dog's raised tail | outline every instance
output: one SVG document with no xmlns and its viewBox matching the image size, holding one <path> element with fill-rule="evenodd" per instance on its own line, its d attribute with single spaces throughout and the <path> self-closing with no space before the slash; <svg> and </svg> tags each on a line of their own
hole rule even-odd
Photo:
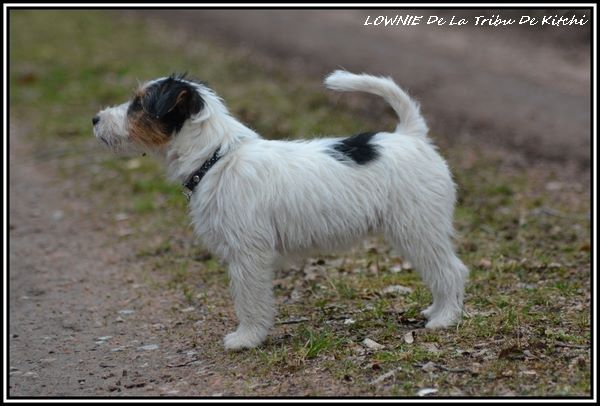
<svg viewBox="0 0 600 406">
<path fill-rule="evenodd" d="M 429 130 L 421 114 L 417 103 L 389 77 L 378 77 L 366 74 L 355 74 L 341 70 L 337 70 L 328 75 L 323 83 L 330 89 L 340 91 L 360 91 L 375 94 L 382 97 L 394 110 L 398 116 L 400 121 L 395 131 L 412 135 L 425 136 Z"/>
</svg>

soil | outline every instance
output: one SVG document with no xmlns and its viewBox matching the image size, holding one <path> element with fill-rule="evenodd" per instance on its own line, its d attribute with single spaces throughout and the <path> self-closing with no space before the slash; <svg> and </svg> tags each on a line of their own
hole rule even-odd
<svg viewBox="0 0 600 406">
<path fill-rule="evenodd" d="M 40 153 L 26 143 L 26 129 L 12 127 L 10 142 L 10 165 L 9 330 L 9 394 L 14 397 L 53 396 L 178 395 L 190 389 L 190 384 L 183 378 L 190 373 L 168 365 L 186 364 L 195 371 L 195 383 L 203 382 L 202 389 L 193 391 L 195 395 L 209 395 L 219 392 L 197 372 L 208 365 L 187 341 L 174 344 L 173 332 L 187 314 L 178 310 L 173 318 L 172 306 L 178 307 L 178 298 L 171 292 L 164 292 L 165 297 L 152 293 L 127 244 L 118 244 L 111 240 L 114 232 L 107 229 L 110 223 L 107 214 L 90 213 L 92 205 L 84 196 L 77 196 L 72 183 L 59 175 L 56 160 L 40 160 Z M 205 339 L 219 343 L 223 332 L 218 329 Z M 219 368 L 212 368 L 207 375 L 214 376 Z M 192 330 L 199 326 L 188 323 Z M 188 332 L 188 338 L 196 335 Z"/>
</svg>

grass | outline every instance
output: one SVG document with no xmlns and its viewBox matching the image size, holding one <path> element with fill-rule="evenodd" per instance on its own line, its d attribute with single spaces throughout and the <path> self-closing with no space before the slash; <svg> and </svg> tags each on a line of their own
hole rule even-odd
<svg viewBox="0 0 600 406">
<path fill-rule="evenodd" d="M 279 323 L 264 347 L 240 353 L 226 353 L 216 344 L 207 348 L 206 357 L 225 360 L 245 372 L 251 385 L 237 386 L 232 378 L 229 390 L 236 394 L 388 395 L 413 397 L 420 388 L 435 387 L 442 396 L 462 395 L 585 396 L 590 394 L 590 257 L 589 186 L 565 179 L 559 166 L 535 163 L 526 167 L 511 165 L 503 153 L 478 146 L 440 143 L 443 154 L 448 158 L 460 190 L 456 218 L 458 251 L 472 271 L 466 295 L 466 316 L 457 327 L 439 331 L 425 331 L 419 312 L 431 301 L 416 272 L 400 267 L 404 263 L 377 237 L 344 255 L 313 258 L 297 271 L 280 271 L 274 285 L 280 305 Z M 188 305 L 208 308 L 207 328 L 215 327 L 219 316 L 233 318 L 224 268 L 194 241 L 180 187 L 165 182 L 160 165 L 150 157 L 114 157 L 97 146 L 91 136 L 90 119 L 101 106 L 120 102 L 132 93 L 138 81 L 186 70 L 205 80 L 226 100 L 234 114 L 266 137 L 353 133 L 382 124 L 325 92 L 315 78 L 294 78 L 275 68 L 264 68 L 243 51 L 226 49 L 200 41 L 182 41 L 182 34 L 154 23 L 151 28 L 140 21 L 102 12 L 84 11 L 10 11 L 10 118 L 28 128 L 31 140 L 45 153 L 39 159 L 60 158 L 62 176 L 78 179 L 75 193 L 94 204 L 123 244 L 129 244 L 153 289 L 173 291 Z M 390 284 L 413 288 L 410 294 L 394 297 L 381 293 Z M 386 347 L 374 352 L 360 343 L 369 337 Z M 394 376 L 372 385 L 379 376 L 399 367 Z M 403 337 L 413 330 L 414 343 L 406 343 Z M 183 330 L 191 341 L 199 340 L 190 330 Z"/>
</svg>

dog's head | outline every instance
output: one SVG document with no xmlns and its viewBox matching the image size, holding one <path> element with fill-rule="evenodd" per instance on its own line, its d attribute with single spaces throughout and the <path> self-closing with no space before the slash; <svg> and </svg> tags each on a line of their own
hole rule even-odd
<svg viewBox="0 0 600 406">
<path fill-rule="evenodd" d="M 93 128 L 95 136 L 110 147 L 117 151 L 138 150 L 159 150 L 170 142 L 182 129 L 189 122 L 199 122 L 206 118 L 206 97 L 211 95 L 210 90 L 201 83 L 187 79 L 182 75 L 173 75 L 145 83 L 137 89 L 131 100 L 120 105 L 104 109 L 93 118 Z"/>
</svg>

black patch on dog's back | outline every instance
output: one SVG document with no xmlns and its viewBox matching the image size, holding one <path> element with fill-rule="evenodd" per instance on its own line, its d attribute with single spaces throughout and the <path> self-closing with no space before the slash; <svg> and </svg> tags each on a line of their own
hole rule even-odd
<svg viewBox="0 0 600 406">
<path fill-rule="evenodd" d="M 376 159 L 379 155 L 378 146 L 371 143 L 370 142 L 373 136 L 378 133 L 372 132 L 365 132 L 341 140 L 333 144 L 332 149 L 337 152 L 329 151 L 331 156 L 343 162 L 349 158 L 357 164 L 362 165 L 366 164 Z"/>
</svg>

